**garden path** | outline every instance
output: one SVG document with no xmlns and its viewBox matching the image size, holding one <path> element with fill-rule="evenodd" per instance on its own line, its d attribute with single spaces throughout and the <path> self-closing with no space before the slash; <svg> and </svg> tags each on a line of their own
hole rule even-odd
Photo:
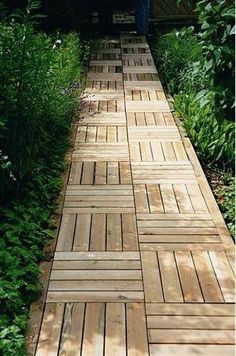
<svg viewBox="0 0 236 356">
<path fill-rule="evenodd" d="M 161 84 L 146 39 L 130 34 L 124 34 L 119 38 L 107 38 L 97 43 L 90 62 L 78 129 L 76 136 L 55 254 L 48 289 L 36 355 L 96 356 L 145 356 L 234 355 L 234 288 L 233 243 L 191 144 L 175 121 Z"/>
</svg>

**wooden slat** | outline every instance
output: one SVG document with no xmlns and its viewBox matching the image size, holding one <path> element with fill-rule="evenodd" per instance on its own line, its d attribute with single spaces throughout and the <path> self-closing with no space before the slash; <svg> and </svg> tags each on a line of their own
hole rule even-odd
<svg viewBox="0 0 236 356">
<path fill-rule="evenodd" d="M 175 343 L 188 344 L 192 343 L 197 344 L 234 344 L 234 332 L 230 330 L 224 330 L 222 333 L 222 330 L 187 330 L 183 331 L 178 329 L 167 330 L 153 329 L 149 329 L 149 343 Z"/>
<path fill-rule="evenodd" d="M 62 303 L 55 303 L 51 304 L 46 304 L 40 335 L 37 349 L 36 354 L 38 356 L 45 356 L 56 355 L 59 349 L 61 330 L 63 321 L 63 317 L 65 305 Z"/>
<path fill-rule="evenodd" d="M 170 112 L 170 109 L 167 101 L 126 101 L 126 108 L 127 112 Z"/>
<path fill-rule="evenodd" d="M 185 252 L 177 251 L 175 254 L 179 273 L 181 282 L 182 285 L 184 298 L 185 302 L 203 302 L 203 300 L 201 292 L 196 273 L 191 256 L 189 252 Z"/>
<path fill-rule="evenodd" d="M 158 253 L 158 257 L 162 279 L 163 291 L 165 302 L 183 302 L 183 297 L 180 283 L 177 271 L 177 269 L 173 253 L 169 251 L 159 251 Z"/>
<path fill-rule="evenodd" d="M 93 271 L 89 270 L 85 271 L 75 270 L 53 270 L 51 274 L 51 280 L 106 280 L 140 280 L 141 278 L 141 272 L 137 270 L 118 270 L 120 271 L 112 270 L 95 270 Z"/>
<path fill-rule="evenodd" d="M 76 354 L 80 354 L 82 346 L 82 339 L 83 331 L 84 317 L 85 303 L 67 303 L 66 305 L 63 323 L 63 328 L 60 343 L 60 350 L 59 354 L 64 355 L 72 356 Z"/>
<path fill-rule="evenodd" d="M 157 259 L 156 253 L 154 252 L 143 251 L 142 253 L 141 251 L 141 256 L 143 275 L 144 286 L 145 296 L 145 300 L 147 303 L 150 302 L 163 302 L 163 298 L 161 285 L 160 276 Z"/>
<path fill-rule="evenodd" d="M 70 260 L 68 261 L 79 260 L 88 260 L 86 261 L 93 260 L 139 260 L 139 253 L 137 252 L 123 252 L 122 254 L 119 252 L 68 252 L 56 252 L 54 258 L 54 260 L 65 261 Z"/>
<path fill-rule="evenodd" d="M 85 321 L 84 328 L 83 343 L 81 356 L 92 356 L 97 353 L 102 355 L 104 346 L 104 332 L 105 314 L 104 316 L 105 310 L 105 305 L 101 303 L 86 304 Z"/>
<path fill-rule="evenodd" d="M 211 345 L 189 344 L 185 345 L 183 344 L 150 344 L 150 356 L 156 356 L 160 355 L 165 356 L 171 356 L 175 354 L 183 356 L 194 356 L 198 355 L 205 356 L 233 356 L 235 355 L 235 347 L 232 345 Z"/>
<path fill-rule="evenodd" d="M 182 304 L 172 303 L 168 304 L 148 303 L 146 305 L 146 311 L 148 315 L 166 315 L 173 316 L 171 315 L 195 316 L 193 315 L 202 316 L 235 316 L 235 308 L 233 304 L 221 304 L 217 303 L 209 304 L 211 303 L 201 304 Z"/>
<path fill-rule="evenodd" d="M 148 344 L 146 330 L 146 324 L 145 315 L 144 304 L 138 303 L 130 303 L 126 305 L 127 319 L 127 356 L 141 356 L 148 355 Z"/>
<path fill-rule="evenodd" d="M 66 291 L 60 292 L 51 292 L 49 291 L 47 295 L 47 302 L 50 303 L 72 302 L 76 303 L 85 302 L 89 303 L 110 302 L 117 302 L 115 303 L 126 302 L 128 303 L 133 302 L 144 302 L 144 297 L 143 292 L 137 291 L 88 291 L 64 292 Z"/>
<path fill-rule="evenodd" d="M 142 291 L 143 289 L 141 281 L 135 281 L 127 280 L 129 281 L 103 280 L 94 280 L 90 281 L 86 280 L 72 281 L 67 279 L 60 281 L 56 280 L 52 280 L 49 285 L 49 291 L 67 291 L 65 292 L 74 291 L 118 291 L 116 290 L 125 291 L 129 290 L 134 291 Z M 84 272 L 87 273 L 87 271 Z"/>
<path fill-rule="evenodd" d="M 209 253 L 216 275 L 219 284 L 224 298 L 226 302 L 235 302 L 235 283 L 234 276 L 226 256 L 224 252 L 210 251 Z"/>
<path fill-rule="evenodd" d="M 153 329 L 179 329 L 210 330 L 234 330 L 234 317 L 227 317 L 229 316 L 222 317 L 214 316 L 210 317 L 200 316 L 168 316 L 170 317 L 162 316 L 147 316 L 147 322 L 148 328 Z"/>
<path fill-rule="evenodd" d="M 105 351 L 104 355 L 107 356 L 113 355 L 115 356 L 126 355 L 126 327 L 125 304 L 121 303 L 120 304 L 116 303 L 107 303 L 106 308 L 106 321 L 105 344 Z"/>
</svg>

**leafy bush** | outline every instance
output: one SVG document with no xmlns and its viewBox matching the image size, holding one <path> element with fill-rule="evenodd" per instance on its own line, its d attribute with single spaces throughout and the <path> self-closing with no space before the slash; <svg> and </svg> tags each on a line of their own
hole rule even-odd
<svg viewBox="0 0 236 356">
<path fill-rule="evenodd" d="M 178 31 L 174 31 L 158 39 L 155 45 L 154 55 L 162 77 L 166 83 L 169 91 L 174 95 L 175 108 L 184 119 L 184 126 L 198 151 L 207 162 L 217 164 L 230 170 L 234 170 L 234 159 L 235 155 L 234 146 L 234 124 L 229 120 L 232 116 L 230 112 L 234 95 L 234 73 L 233 38 L 232 3 L 222 0 L 215 0 L 210 2 L 203 0 L 196 3 L 201 27 L 199 33 L 195 33 L 192 27 Z"/>
<path fill-rule="evenodd" d="M 192 140 L 196 149 L 202 160 L 206 163 L 211 165 L 217 163 L 220 168 L 227 169 L 234 166 L 235 146 L 234 123 L 224 119 L 220 120 L 222 121 L 217 120 L 213 113 L 212 107 L 208 104 L 207 106 L 201 107 L 199 103 L 195 100 L 195 96 L 190 93 L 181 93 L 176 95 L 175 96 L 174 105 L 177 115 L 183 118 L 183 125 L 188 135 Z"/>
<path fill-rule="evenodd" d="M 60 134 L 68 129 L 68 124 L 74 109 L 75 99 L 75 91 L 66 89 L 70 87 L 79 71 L 80 55 L 80 46 L 78 36 L 74 34 L 60 36 L 60 40 L 42 33 L 35 33 L 31 24 L 22 25 L 17 23 L 6 24 L 2 23 L 0 27 L 0 84 L 1 88 L 0 99 L 0 110 L 2 119 L 5 125 L 4 135 L 1 141 L 3 154 L 7 156 L 12 164 L 12 169 L 18 185 L 30 178 L 35 162 L 50 155 L 52 147 L 51 140 L 56 143 Z"/>
<path fill-rule="evenodd" d="M 235 237 L 235 180 L 233 177 L 228 179 L 227 185 L 226 185 L 221 189 L 219 193 L 219 197 L 218 201 L 224 217 L 227 223 L 227 225 L 233 237 L 234 235 Z"/>
<path fill-rule="evenodd" d="M 69 135 L 72 117 L 77 106 L 78 89 L 82 71 L 82 62 L 87 52 L 84 48 L 77 34 L 72 33 L 65 35 L 46 35 L 35 30 L 35 21 L 42 17 L 35 12 L 39 5 L 38 1 L 29 0 L 26 15 L 20 11 L 15 12 L 12 20 L 4 19 L 0 24 L 0 135 L 1 139 L 0 162 L 0 189 L 2 201 L 0 212 L 0 344 L 0 354 L 6 356 L 10 355 L 21 356 L 26 355 L 24 336 L 27 324 L 29 304 L 39 295 L 40 291 L 38 262 L 43 258 L 43 248 L 50 239 L 53 233 L 53 228 L 50 222 L 50 217 L 55 207 L 55 200 L 61 188 L 61 180 L 60 176 L 64 168 L 64 156 L 69 144 Z"/>
<path fill-rule="evenodd" d="M 234 52 L 235 16 L 235 6 L 233 1 L 219 0 L 213 0 L 209 2 L 208 0 L 202 0 L 197 3 L 197 11 L 199 15 L 199 21 L 201 25 L 200 36 L 204 60 L 204 67 L 206 74 L 211 80 L 211 90 L 214 97 L 215 110 L 218 117 L 222 119 L 222 114 L 234 120 L 234 113 L 232 109 L 234 102 L 234 87 L 235 79 L 234 60 L 235 56 Z M 202 93 L 202 97 L 206 96 L 207 92 L 206 91 Z"/>
<path fill-rule="evenodd" d="M 192 64 L 200 59 L 202 50 L 199 41 L 194 33 L 193 27 L 188 27 L 190 28 L 185 28 L 180 31 L 174 31 L 157 38 L 154 48 L 154 59 L 156 62 L 162 75 L 163 79 L 167 85 L 169 90 L 172 94 L 178 91 L 181 78 L 182 78 L 182 71 L 192 66 Z"/>
</svg>

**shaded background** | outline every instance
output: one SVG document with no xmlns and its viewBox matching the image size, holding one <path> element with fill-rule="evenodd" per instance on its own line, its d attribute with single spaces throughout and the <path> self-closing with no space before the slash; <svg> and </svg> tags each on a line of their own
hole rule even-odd
<svg viewBox="0 0 236 356">
<path fill-rule="evenodd" d="M 99 25 L 94 23 L 94 19 L 93 12 L 99 12 L 100 16 L 98 20 L 100 26 L 102 22 L 109 23 L 109 13 L 111 18 L 111 13 L 122 11 L 132 11 L 134 0 L 55 0 L 42 0 L 42 6 L 43 4 L 42 12 L 47 14 L 47 18 L 43 22 L 43 26 L 45 30 L 52 30 L 60 28 L 66 31 L 86 27 L 95 27 Z M 183 0 L 178 7 L 175 0 L 151 0 L 151 19 L 155 22 L 185 21 L 194 19 L 196 16 L 193 11 L 196 1 L 194 0 Z M 26 0 L 3 0 L 9 9 L 11 9 L 19 7 L 24 8 L 27 2 Z"/>
</svg>

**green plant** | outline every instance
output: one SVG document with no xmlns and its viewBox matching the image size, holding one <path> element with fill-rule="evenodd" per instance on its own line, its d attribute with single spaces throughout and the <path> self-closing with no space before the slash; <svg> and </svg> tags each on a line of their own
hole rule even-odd
<svg viewBox="0 0 236 356">
<path fill-rule="evenodd" d="M 201 29 L 199 35 L 201 42 L 204 60 L 204 67 L 206 74 L 211 80 L 211 85 L 210 89 L 214 98 L 214 108 L 217 115 L 221 120 L 223 114 L 229 118 L 235 119 L 232 109 L 234 102 L 234 76 L 234 39 L 235 29 L 234 24 L 235 10 L 233 1 L 219 0 L 208 1 L 206 0 L 197 1 L 197 11 L 199 15 L 199 22 L 201 25 Z M 204 99 L 209 89 L 206 89 L 201 92 L 198 99 Z M 205 99 L 205 105 L 207 105 L 207 101 Z"/>
<path fill-rule="evenodd" d="M 228 184 L 222 188 L 220 189 L 218 202 L 228 227 L 233 237 L 235 236 L 235 181 L 234 177 L 230 177 L 228 180 Z"/>
<path fill-rule="evenodd" d="M 214 113 L 210 104 L 203 107 L 195 100 L 195 95 L 191 93 L 180 93 L 175 96 L 174 105 L 177 115 L 183 118 L 183 124 L 187 133 L 193 142 L 199 155 L 200 155 L 203 161 L 209 164 L 213 165 L 217 164 L 221 167 L 228 170 L 233 169 L 234 165 L 235 145 L 235 138 L 234 134 L 235 124 L 227 120 L 222 120 L 220 121 L 215 118 Z"/>
<path fill-rule="evenodd" d="M 0 23 L 0 84 L 1 88 L 0 99 L 0 112 L 5 124 L 5 132 L 1 143 L 3 155 L 8 157 L 12 165 L 12 171 L 15 178 L 15 184 L 18 190 L 23 181 L 30 179 L 35 162 L 48 156 L 51 152 L 50 140 L 56 141 L 56 137 L 66 130 L 68 131 L 68 125 L 76 104 L 76 92 L 74 88 L 74 83 L 80 76 L 82 56 L 81 45 L 78 35 L 74 33 L 63 35 L 58 34 L 51 36 L 35 31 L 33 24 L 40 15 L 30 13 L 38 7 L 38 1 L 29 2 L 33 9 L 28 6 L 25 18 L 20 11 L 14 13 L 14 18 L 19 17 L 22 24 L 14 21 Z"/>
<path fill-rule="evenodd" d="M 167 85 L 169 90 L 172 94 L 177 92 L 179 89 L 179 82 L 182 76 L 182 72 L 191 66 L 197 61 L 201 58 L 201 47 L 199 41 L 194 33 L 194 27 L 190 27 L 188 28 L 184 28 L 180 31 L 174 31 L 157 38 L 154 48 L 154 58 L 157 64 L 162 77 Z"/>
<path fill-rule="evenodd" d="M 83 62 L 88 53 L 88 46 L 83 44 L 76 33 L 47 35 L 36 30 L 38 20 L 43 16 L 37 14 L 40 1 L 29 1 L 26 12 L 16 11 L 10 19 L 4 19 L 0 24 L 0 136 L 1 140 L 0 163 L 1 203 L 0 216 L 0 355 L 8 356 L 21 356 L 26 355 L 24 335 L 27 323 L 30 303 L 39 295 L 41 288 L 39 281 L 39 261 L 44 257 L 43 248 L 51 239 L 54 233 L 50 218 L 55 208 L 55 200 L 61 188 L 61 180 L 60 176 L 64 169 L 64 156 L 69 144 L 69 137 L 72 118 L 78 106 L 78 97 L 83 68 Z"/>
</svg>

